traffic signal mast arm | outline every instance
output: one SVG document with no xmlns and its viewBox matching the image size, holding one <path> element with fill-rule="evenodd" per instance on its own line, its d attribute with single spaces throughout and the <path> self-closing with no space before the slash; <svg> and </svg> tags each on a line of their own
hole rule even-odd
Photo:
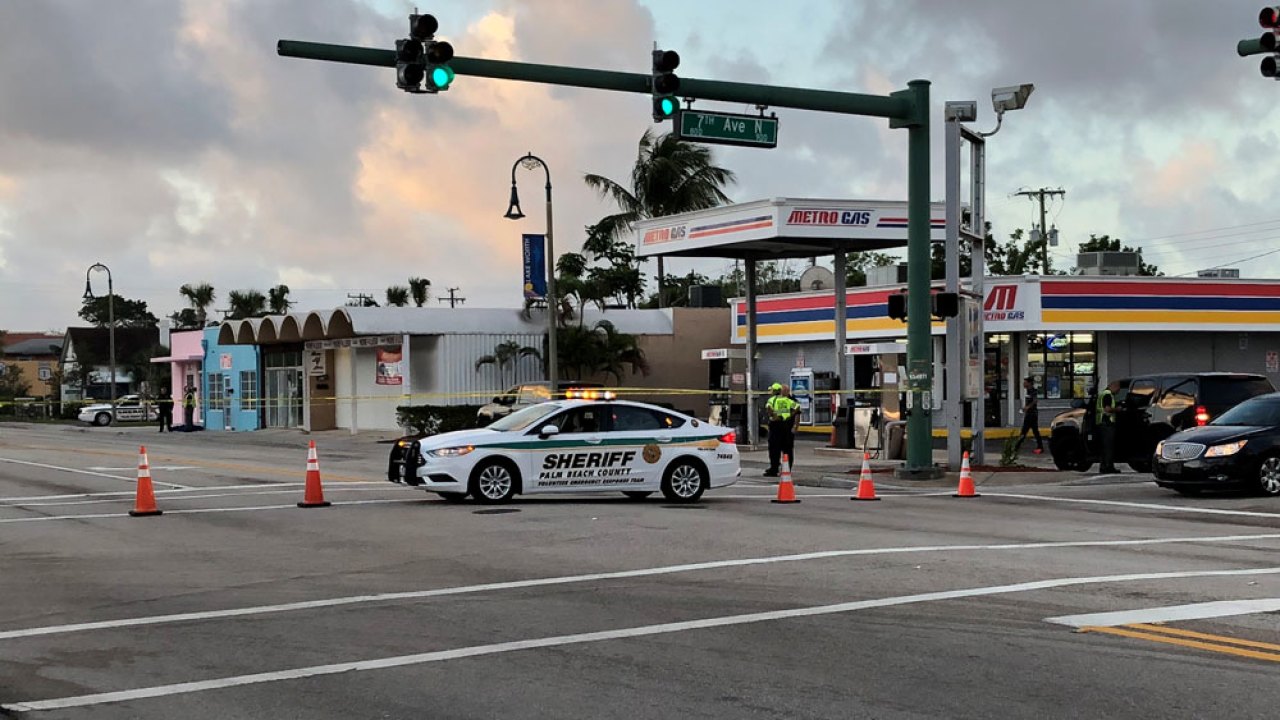
<svg viewBox="0 0 1280 720">
<path fill-rule="evenodd" d="M 914 118 L 914 105 L 907 91 L 884 96 L 695 79 L 680 77 L 680 95 L 702 100 L 793 108 L 836 113 L 862 115 L 909 121 Z M 646 94 L 651 94 L 651 75 L 645 74 L 455 56 L 448 62 L 457 75 L 472 76 Z M 280 40 L 277 47 L 280 56 L 391 68 L 396 67 L 396 52 L 392 50 L 287 40 Z"/>
</svg>

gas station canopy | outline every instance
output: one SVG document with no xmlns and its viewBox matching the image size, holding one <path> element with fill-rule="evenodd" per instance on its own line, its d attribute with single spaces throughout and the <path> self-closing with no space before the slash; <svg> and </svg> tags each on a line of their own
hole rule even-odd
<svg viewBox="0 0 1280 720">
<path fill-rule="evenodd" d="M 907 246 L 907 202 L 787 198 L 775 198 L 725 206 L 636 222 L 636 253 L 638 257 L 665 256 L 773 259 L 816 257 L 841 252 L 880 250 Z M 934 202 L 931 206 L 931 242 L 945 241 L 945 205 Z"/>
</svg>

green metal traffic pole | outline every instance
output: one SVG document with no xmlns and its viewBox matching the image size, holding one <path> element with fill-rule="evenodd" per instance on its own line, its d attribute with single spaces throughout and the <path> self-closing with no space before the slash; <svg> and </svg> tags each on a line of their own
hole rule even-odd
<svg viewBox="0 0 1280 720">
<path fill-rule="evenodd" d="M 913 118 L 905 124 L 908 129 L 908 274 L 907 372 L 908 398 L 906 465 L 902 474 L 909 477 L 928 477 L 935 474 L 932 461 L 932 414 L 930 398 L 932 394 L 931 297 L 931 248 L 929 80 L 913 80 L 908 85 L 913 108 Z"/>
</svg>

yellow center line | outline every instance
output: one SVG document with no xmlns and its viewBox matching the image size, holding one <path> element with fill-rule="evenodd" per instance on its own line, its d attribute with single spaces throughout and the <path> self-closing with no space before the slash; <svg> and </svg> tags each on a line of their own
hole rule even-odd
<svg viewBox="0 0 1280 720">
<path fill-rule="evenodd" d="M 1088 626 L 1080 628 L 1080 632 L 1095 632 L 1174 645 L 1224 654 L 1271 662 L 1280 662 L 1280 653 L 1270 653 L 1176 637 L 1114 627 Z"/>
<path fill-rule="evenodd" d="M 1133 624 L 1126 627 L 1164 634 L 1255 648 L 1280 652 L 1280 645 L 1225 636 L 1198 632 L 1177 628 L 1147 624 Z"/>
</svg>

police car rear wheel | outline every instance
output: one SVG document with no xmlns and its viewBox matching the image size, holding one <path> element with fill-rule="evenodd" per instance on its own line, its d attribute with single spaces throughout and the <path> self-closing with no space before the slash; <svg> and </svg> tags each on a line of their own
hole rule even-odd
<svg viewBox="0 0 1280 720">
<path fill-rule="evenodd" d="M 111 420 L 110 414 L 106 412 L 100 412 L 95 415 L 94 424 L 98 426 L 106 426 L 110 424 Z"/>
<path fill-rule="evenodd" d="M 702 495 L 708 483 L 705 471 L 697 464 L 689 460 L 677 460 L 670 465 L 665 472 L 661 486 L 662 493 L 668 501 L 680 503 L 689 503 L 696 502 Z"/>
<path fill-rule="evenodd" d="M 516 470 L 508 461 L 497 459 L 484 462 L 476 467 L 472 474 L 470 482 L 470 493 L 479 503 L 498 503 L 507 501 L 515 494 L 516 486 Z"/>
</svg>

